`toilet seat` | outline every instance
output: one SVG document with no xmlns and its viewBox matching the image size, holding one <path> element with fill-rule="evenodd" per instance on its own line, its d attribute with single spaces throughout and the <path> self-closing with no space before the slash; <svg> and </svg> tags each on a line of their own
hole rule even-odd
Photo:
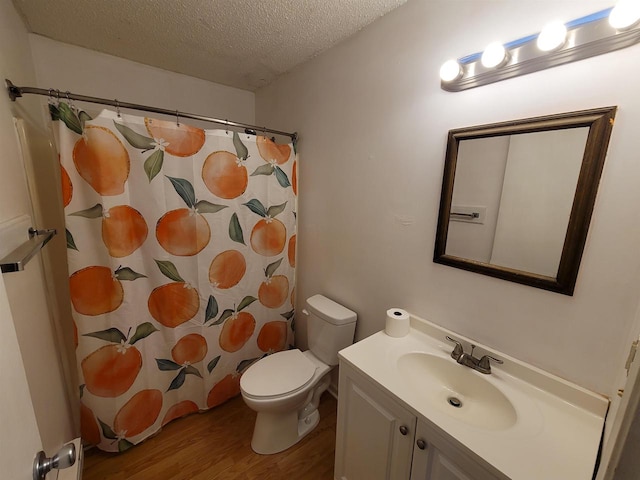
<svg viewBox="0 0 640 480">
<path fill-rule="evenodd" d="M 276 353 L 263 358 L 246 370 L 242 376 L 240 382 L 241 388 L 244 394 L 256 398 L 264 398 L 276 397 L 290 394 L 302 389 L 312 381 L 317 367 L 298 349 L 294 349 Z"/>
</svg>

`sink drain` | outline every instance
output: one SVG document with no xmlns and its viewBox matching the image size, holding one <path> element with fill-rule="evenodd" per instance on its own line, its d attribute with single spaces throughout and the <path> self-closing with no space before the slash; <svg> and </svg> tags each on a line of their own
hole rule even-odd
<svg viewBox="0 0 640 480">
<path fill-rule="evenodd" d="M 456 408 L 460 408 L 462 405 L 462 401 L 459 399 L 455 397 L 449 397 L 447 400 L 450 405 Z"/>
</svg>

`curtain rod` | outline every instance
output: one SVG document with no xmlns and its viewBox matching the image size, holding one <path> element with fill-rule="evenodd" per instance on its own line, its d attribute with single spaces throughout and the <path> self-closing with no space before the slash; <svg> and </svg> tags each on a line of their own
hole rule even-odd
<svg viewBox="0 0 640 480">
<path fill-rule="evenodd" d="M 12 101 L 14 101 L 25 94 L 33 94 L 54 97 L 57 99 L 64 99 L 108 105 L 118 108 L 125 108 L 138 110 L 215 123 L 229 127 L 235 127 L 244 128 L 246 133 L 257 135 L 256 131 L 280 135 L 287 136 L 295 143 L 298 136 L 297 132 L 292 133 L 241 123 L 173 110 L 166 109 L 125 102 L 121 102 L 116 99 L 112 100 L 103 98 L 81 95 L 68 92 L 62 92 L 59 90 L 30 87 L 19 87 L 13 84 L 9 79 L 5 79 L 8 94 Z"/>
</svg>

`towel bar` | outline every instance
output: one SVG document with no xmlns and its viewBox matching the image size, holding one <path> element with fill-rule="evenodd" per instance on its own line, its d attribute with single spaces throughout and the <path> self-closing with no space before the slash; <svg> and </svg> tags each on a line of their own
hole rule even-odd
<svg viewBox="0 0 640 480">
<path fill-rule="evenodd" d="M 30 259 L 57 233 L 56 229 L 51 229 L 37 230 L 33 228 L 28 229 L 29 239 L 0 260 L 0 269 L 2 273 L 22 271 Z"/>
</svg>

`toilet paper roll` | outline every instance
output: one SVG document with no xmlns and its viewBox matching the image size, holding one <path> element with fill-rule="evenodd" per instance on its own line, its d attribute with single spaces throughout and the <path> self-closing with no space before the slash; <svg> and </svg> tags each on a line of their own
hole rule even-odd
<svg viewBox="0 0 640 480">
<path fill-rule="evenodd" d="M 402 337 L 408 334 L 410 329 L 410 318 L 408 313 L 404 310 L 397 308 L 390 308 L 387 312 L 385 327 L 385 333 L 392 337 Z"/>
</svg>

